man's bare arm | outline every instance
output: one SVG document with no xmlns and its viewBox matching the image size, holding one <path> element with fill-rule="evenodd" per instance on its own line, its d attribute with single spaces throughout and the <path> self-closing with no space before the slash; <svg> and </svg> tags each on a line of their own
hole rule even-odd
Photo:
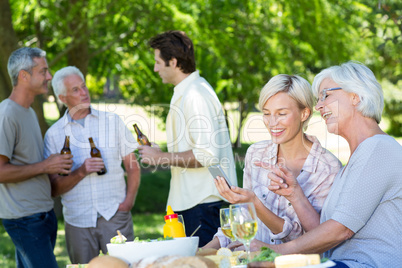
<svg viewBox="0 0 402 268">
<path fill-rule="evenodd" d="M 3 155 L 0 155 L 0 173 L 2 174 L 0 177 L 0 183 L 16 183 L 21 182 L 41 174 L 50 174 L 65 173 L 71 168 L 72 164 L 71 155 L 67 155 L 53 154 L 46 159 L 40 162 L 32 164 L 26 165 L 14 165 L 9 162 L 9 158 Z"/>
<path fill-rule="evenodd" d="M 181 167 L 186 168 L 198 168 L 203 167 L 197 160 L 194 155 L 192 149 L 184 152 L 177 152 L 173 153 L 161 151 L 159 147 L 155 146 L 156 147 L 144 146 L 138 147 L 141 158 L 141 162 L 146 164 L 153 165 L 164 165 Z"/>
<path fill-rule="evenodd" d="M 127 173 L 127 191 L 125 200 L 120 204 L 119 209 L 119 210 L 126 211 L 130 211 L 134 205 L 136 197 L 140 184 L 140 167 L 137 159 L 136 158 L 134 153 L 130 153 L 130 154 L 123 158 L 123 164 Z"/>
</svg>

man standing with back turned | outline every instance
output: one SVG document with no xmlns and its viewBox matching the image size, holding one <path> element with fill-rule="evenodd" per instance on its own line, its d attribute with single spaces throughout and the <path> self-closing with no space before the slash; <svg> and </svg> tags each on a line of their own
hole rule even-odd
<svg viewBox="0 0 402 268">
<path fill-rule="evenodd" d="M 216 188 L 212 176 L 208 170 L 208 166 L 220 164 L 231 181 L 233 185 L 237 185 L 237 180 L 232 149 L 227 127 L 221 104 L 216 94 L 210 84 L 196 72 L 193 43 L 182 31 L 168 31 L 152 38 L 149 45 L 154 49 L 155 59 L 154 71 L 159 73 L 163 83 L 169 83 L 175 86 L 166 123 L 168 152 L 162 152 L 158 147 L 140 146 L 139 150 L 143 163 L 155 165 L 160 164 L 170 164 L 172 175 L 168 203 L 176 213 L 183 215 L 187 237 L 201 224 L 201 228 L 195 234 L 200 237 L 200 247 L 209 242 L 220 225 L 219 216 L 219 210 L 223 204 L 223 200 Z"/>
<path fill-rule="evenodd" d="M 18 268 L 23 267 L 58 267 L 53 251 L 57 234 L 57 221 L 53 208 L 53 201 L 51 197 L 51 187 L 47 173 L 67 173 L 72 166 L 71 155 L 65 155 L 53 154 L 44 161 L 43 154 L 43 141 L 37 117 L 34 111 L 30 106 L 37 95 L 48 93 L 48 83 L 52 78 L 49 72 L 45 52 L 40 49 L 25 47 L 12 52 L 8 62 L 8 71 L 12 82 L 13 88 L 11 95 L 0 104 L 0 217 L 5 228 L 12 240 L 16 248 L 16 262 Z"/>
</svg>

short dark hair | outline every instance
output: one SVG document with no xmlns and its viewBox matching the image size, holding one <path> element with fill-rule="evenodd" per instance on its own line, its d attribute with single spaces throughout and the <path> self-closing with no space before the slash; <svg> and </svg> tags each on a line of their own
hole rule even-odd
<svg viewBox="0 0 402 268">
<path fill-rule="evenodd" d="M 193 73 L 196 69 L 195 63 L 194 48 L 193 44 L 190 38 L 182 31 L 172 30 L 157 35 L 152 38 L 149 42 L 150 47 L 160 50 L 160 56 L 164 61 L 166 66 L 169 66 L 169 61 L 173 58 L 177 58 L 177 66 L 181 69 L 183 73 Z"/>
</svg>

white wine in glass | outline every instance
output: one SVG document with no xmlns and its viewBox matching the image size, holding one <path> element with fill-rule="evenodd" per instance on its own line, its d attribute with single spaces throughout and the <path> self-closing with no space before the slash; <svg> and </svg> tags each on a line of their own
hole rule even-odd
<svg viewBox="0 0 402 268">
<path fill-rule="evenodd" d="M 233 234 L 236 239 L 243 243 L 246 250 L 247 256 L 247 262 L 249 261 L 250 249 L 250 245 L 251 241 L 255 236 L 258 228 L 257 223 L 257 218 L 255 208 L 253 203 L 242 203 L 230 205 L 230 216 L 232 231 Z"/>
<path fill-rule="evenodd" d="M 228 208 L 224 208 L 220 209 L 220 219 L 221 229 L 224 235 L 230 239 L 231 241 L 235 240 L 234 236 L 233 236 L 231 228 L 230 213 L 230 209 Z"/>
</svg>

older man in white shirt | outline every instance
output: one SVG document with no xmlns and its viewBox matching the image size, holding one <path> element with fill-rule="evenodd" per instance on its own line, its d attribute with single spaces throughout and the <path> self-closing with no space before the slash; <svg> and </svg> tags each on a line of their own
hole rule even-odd
<svg viewBox="0 0 402 268">
<path fill-rule="evenodd" d="M 73 157 L 73 166 L 67 177 L 56 174 L 49 175 L 52 187 L 52 196 L 61 196 L 65 225 L 67 250 L 72 263 L 87 263 L 93 258 L 99 255 L 100 249 L 106 254 L 107 250 L 106 245 L 119 229 L 129 240 L 134 240 L 134 233 L 131 212 L 140 182 L 140 169 L 133 151 L 138 145 L 132 134 L 121 119 L 114 113 L 99 111 L 90 106 L 90 96 L 82 74 L 76 67 L 68 66 L 56 72 L 52 81 L 53 88 L 58 99 L 69 108 L 66 112 L 47 132 L 45 136 L 45 157 L 60 151 L 64 143 L 65 136 L 70 136 L 70 146 Z M 101 153 L 102 157 L 91 157 L 89 140 L 90 136 Z M 105 166 L 108 173 L 102 175 L 97 174 Z M 127 173 L 127 187 L 125 180 L 122 162 Z"/>
</svg>

